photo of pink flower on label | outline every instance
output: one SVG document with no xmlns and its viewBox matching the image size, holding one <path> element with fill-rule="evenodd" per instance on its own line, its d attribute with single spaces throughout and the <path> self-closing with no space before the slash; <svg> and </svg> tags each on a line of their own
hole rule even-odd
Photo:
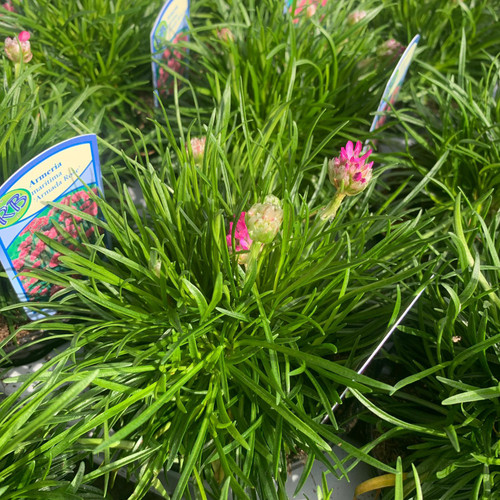
<svg viewBox="0 0 500 500">
<path fill-rule="evenodd" d="M 82 240 L 88 240 L 92 242 L 95 238 L 95 229 L 90 223 L 79 216 L 70 214 L 59 208 L 49 207 L 23 229 L 17 238 L 13 240 L 7 251 L 8 255 L 26 293 L 30 300 L 47 300 L 61 287 L 41 281 L 35 278 L 26 276 L 21 273 L 35 269 L 52 269 L 63 272 L 64 268 L 59 259 L 62 253 L 56 251 L 40 238 L 42 234 L 51 240 L 61 243 L 71 250 L 75 250 Z M 98 212 L 97 202 L 91 199 L 89 193 L 86 188 L 80 188 L 62 198 L 59 202 L 87 214 L 96 216 Z M 97 188 L 93 187 L 92 191 L 97 195 Z"/>
<path fill-rule="evenodd" d="M 166 49 L 162 54 L 161 61 L 166 64 L 169 69 L 176 73 L 180 74 L 184 74 L 184 69 L 181 63 L 182 55 L 178 50 L 173 48 L 171 49 Z M 160 95 L 169 95 L 173 93 L 174 88 L 174 78 L 170 72 L 159 64 L 157 85 Z M 180 42 L 188 40 L 188 36 L 181 32 L 176 36 L 172 42 L 174 45 Z"/>
<path fill-rule="evenodd" d="M 183 74 L 182 60 L 183 56 L 180 50 L 175 49 L 175 45 L 188 40 L 187 34 L 189 13 L 189 0 L 168 0 L 164 5 L 155 21 L 153 28 L 150 35 L 150 48 L 153 58 L 152 62 L 153 84 L 153 88 L 161 95 L 169 95 L 173 92 L 174 80 L 174 73 Z M 155 105 L 158 106 L 158 98 L 155 94 Z"/>
<path fill-rule="evenodd" d="M 286 0 L 286 8 L 294 17 L 293 21 L 295 24 L 298 23 L 300 15 L 304 15 L 309 18 L 313 16 L 316 12 L 319 7 L 325 7 L 328 0 L 297 0 L 295 10 L 293 8 L 293 0 Z"/>
</svg>

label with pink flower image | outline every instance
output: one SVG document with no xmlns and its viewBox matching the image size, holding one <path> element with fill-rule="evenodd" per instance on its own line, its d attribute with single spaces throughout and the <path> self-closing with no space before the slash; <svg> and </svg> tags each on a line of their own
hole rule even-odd
<svg viewBox="0 0 500 500">
<path fill-rule="evenodd" d="M 412 40 L 399 60 L 386 86 L 374 119 L 370 128 L 370 133 L 383 125 L 387 118 L 387 114 L 384 114 L 394 104 L 404 81 L 409 67 L 411 63 L 421 35 L 416 35 Z"/>
<path fill-rule="evenodd" d="M 307 17 L 311 17 L 315 14 L 317 9 L 320 5 L 322 7 L 326 6 L 328 0 L 296 0 L 295 10 L 293 12 L 294 19 L 293 22 L 296 23 L 299 21 L 298 16 L 301 14 L 306 14 Z M 294 0 L 285 0 L 285 11 L 292 13 Z"/>
<path fill-rule="evenodd" d="M 150 47 L 153 59 L 152 62 L 153 86 L 157 93 L 155 92 L 155 105 L 159 106 L 157 94 L 164 95 L 170 95 L 173 91 L 174 81 L 174 77 L 170 71 L 181 74 L 183 69 L 181 63 L 182 55 L 180 51 L 173 47 L 180 42 L 188 40 L 187 32 L 188 28 L 189 8 L 189 0 L 168 0 L 164 5 L 155 21 L 150 37 Z"/>
<path fill-rule="evenodd" d="M 63 209 L 50 206 L 47 202 L 56 202 L 94 216 L 98 215 L 98 206 L 89 191 L 99 196 L 103 189 L 96 135 L 90 134 L 76 137 L 60 143 L 45 151 L 24 165 L 0 187 L 0 260 L 21 302 L 46 301 L 61 287 L 22 274 L 34 269 L 45 269 L 64 270 L 59 259 L 61 254 L 53 249 L 40 238 L 41 234 L 72 249 L 84 240 L 92 241 L 96 237 L 94 225 L 78 216 L 70 214 Z M 28 316 L 32 319 L 41 318 L 42 314 L 26 309 Z"/>
</svg>

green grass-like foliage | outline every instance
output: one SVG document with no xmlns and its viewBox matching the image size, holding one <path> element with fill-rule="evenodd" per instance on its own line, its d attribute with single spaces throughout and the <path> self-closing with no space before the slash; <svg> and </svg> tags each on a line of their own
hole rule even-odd
<svg viewBox="0 0 500 500">
<path fill-rule="evenodd" d="M 333 225 L 314 215 L 321 206 L 298 185 L 290 190 L 278 156 L 290 159 L 287 168 L 292 174 L 308 165 L 309 158 L 299 158 L 285 132 L 271 142 L 265 134 L 233 146 L 234 136 L 247 123 L 240 113 L 231 111 L 229 86 L 222 107 L 206 128 L 207 147 L 202 165 L 197 166 L 165 125 L 155 124 L 158 140 L 151 156 L 161 157 L 161 170 L 154 170 L 145 158 L 140 133 L 135 140 L 138 154 L 135 159 L 122 155 L 122 160 L 141 186 L 146 206 L 138 210 L 118 181 L 114 205 L 100 201 L 104 221 L 90 219 L 112 237 L 112 246 L 87 244 L 76 253 L 47 241 L 63 253 L 61 261 L 69 270 L 63 274 L 48 270 L 37 273 L 40 277 L 65 286 L 53 306 L 79 324 L 71 327 L 72 351 L 85 347 L 69 365 L 62 367 L 69 354 L 59 356 L 61 369 L 42 376 L 55 385 L 71 379 L 90 388 L 76 398 L 58 405 L 57 389 L 37 408 L 37 414 L 52 401 L 60 416 L 42 421 L 48 439 L 59 441 L 58 450 L 75 455 L 75 448 L 104 453 L 106 466 L 82 477 L 84 484 L 138 458 L 131 470 L 143 467 L 135 497 L 143 496 L 161 470 L 177 470 L 181 476 L 172 498 L 181 498 L 192 476 L 216 496 L 228 485 L 239 498 L 278 498 L 286 477 L 288 455 L 301 448 L 333 469 L 336 460 L 329 443 L 340 443 L 353 455 L 389 472 L 393 470 L 339 439 L 330 405 L 338 399 L 337 387 L 349 386 L 364 392 L 392 390 L 387 384 L 356 374 L 351 367 L 368 354 L 401 306 L 401 297 L 412 294 L 432 264 L 424 250 L 435 235 L 415 238 L 415 233 L 427 227 L 431 220 L 415 213 L 404 216 L 404 207 L 394 214 L 386 205 L 378 216 L 368 215 L 368 195 L 348 203 Z M 240 267 L 225 242 L 229 220 L 251 205 L 250 189 L 259 200 L 269 191 L 283 199 L 285 213 L 280 237 L 262 250 L 255 267 Z M 6 451 L 3 456 L 4 478 L 20 466 L 13 454 Z M 60 443 L 58 421 L 76 420 Z M 318 190 L 323 189 L 325 164 L 316 163 Z M 54 317 L 47 321 L 53 331 L 63 331 L 69 327 Z M 45 464 L 47 459 L 39 443 L 31 451 Z M 24 440 L 27 429 L 35 430 L 34 419 L 17 439 Z M 328 413 L 335 427 L 319 422 Z M 169 147 L 163 150 L 161 136 L 166 137 Z"/>
<path fill-rule="evenodd" d="M 488 213 L 491 198 L 484 198 L 469 205 L 459 197 L 456 201 L 453 224 L 449 229 L 455 247 L 448 247 L 446 261 L 439 284 L 433 285 L 420 303 L 418 310 L 395 337 L 396 349 L 389 357 L 391 365 L 400 378 L 390 398 L 382 397 L 375 400 L 356 394 L 361 403 L 381 418 L 377 423 L 367 414 L 365 418 L 382 433 L 379 442 L 391 439 L 409 447 L 404 463 L 410 474 L 405 485 L 405 495 L 396 498 L 444 498 L 463 499 L 496 498 L 498 490 L 498 442 L 496 426 L 498 422 L 498 377 L 500 373 L 498 354 L 500 300 L 498 296 L 500 272 L 498 231 L 499 223 L 498 215 L 488 223 L 482 217 Z M 420 436 L 413 435 L 412 430 L 419 430 Z M 394 498 L 390 492 L 383 498 Z M 423 497 L 416 496 L 419 488 Z M 418 466 L 411 470 L 411 462 Z M 413 474 L 418 469 L 418 477 Z"/>
<path fill-rule="evenodd" d="M 3 67 L 5 77 L 0 92 L 0 185 L 6 180 L 26 162 L 53 144 L 74 136 L 74 131 L 67 123 L 79 117 L 88 119 L 88 125 L 98 130 L 102 117 L 102 113 L 97 114 L 90 120 L 82 105 L 93 93 L 93 89 L 87 89 L 78 96 L 71 97 L 71 92 L 66 84 L 59 82 L 57 85 L 49 81 L 40 82 L 39 71 L 40 65 L 23 66 L 18 78 L 14 79 L 12 63 L 4 58 Z"/>
<path fill-rule="evenodd" d="M 147 36 L 160 2 L 13 0 L 17 13 L 5 13 L 0 20 L 0 33 L 11 36 L 23 28 L 31 32 L 34 57 L 15 80 L 9 60 L 2 59 L 3 81 L 0 90 L 0 156 L 2 181 L 41 150 L 78 132 L 100 132 L 107 198 L 98 200 L 103 218 L 84 216 L 102 235 L 72 251 L 44 238 L 60 253 L 67 271 L 39 270 L 32 274 L 63 287 L 49 304 L 58 314 L 22 327 L 71 343 L 37 373 L 19 378 L 22 388 L 0 401 L 0 498 L 109 498 L 118 469 L 137 479 L 133 499 L 144 498 L 151 487 L 171 497 L 283 499 L 289 457 L 301 450 L 308 454 L 302 484 L 314 460 L 326 462 L 330 474 L 345 475 L 354 465 L 338 461 L 332 446 L 340 444 L 350 455 L 394 476 L 394 488 L 385 489 L 384 498 L 496 498 L 498 494 L 498 355 L 499 310 L 498 121 L 498 0 L 467 3 L 436 0 L 389 2 L 330 1 L 312 17 L 293 22 L 278 2 L 192 0 L 190 40 L 177 47 L 185 57 L 172 95 L 153 111 Z M 324 223 L 318 215 L 335 193 L 327 174 L 327 160 L 349 139 L 363 141 L 394 62 L 377 56 L 377 47 L 390 37 L 407 44 L 418 31 L 423 39 L 393 115 L 374 136 L 382 146 L 393 138 L 404 139 L 404 152 L 373 154 L 375 179 L 361 195 L 346 199 L 333 222 Z M 284 218 L 278 236 L 261 250 L 256 263 L 242 266 L 225 241 L 230 222 L 270 193 L 283 200 Z M 419 288 L 428 288 L 394 337 L 394 346 L 385 354 L 393 373 L 374 370 L 364 377 L 355 372 Z M 347 385 L 362 410 L 355 416 L 375 430 L 366 444 L 355 448 L 341 437 L 350 417 L 329 411 Z M 207 136 L 204 160 L 195 163 L 188 146 L 191 136 Z M 12 318 L 10 338 L 0 341 L 1 370 L 9 368 L 12 354 L 23 353 L 23 345 L 7 353 L 2 350 L 14 334 Z M 377 445 L 398 443 L 398 460 L 380 456 Z M 125 184 L 137 183 L 145 205 L 135 205 Z M 2 314 L 9 315 L 21 308 L 5 292 Z M 358 24 L 349 25 L 348 14 L 363 9 L 368 13 Z M 235 38 L 217 38 L 217 29 L 230 27 Z M 177 475 L 175 484 L 161 483 L 161 473 Z M 32 394 L 19 397 L 32 382 L 38 384 Z M 321 495 L 331 495 L 324 476 Z M 326 414 L 332 424 L 320 424 Z"/>
<path fill-rule="evenodd" d="M 86 115 L 92 118 L 104 114 L 103 132 L 110 137 L 120 129 L 114 124 L 115 119 L 137 120 L 137 113 L 152 106 L 150 87 L 151 71 L 149 45 L 149 33 L 159 7 L 151 4 L 144 5 L 130 0 L 97 0 L 67 1 L 32 0 L 24 2 L 13 2 L 15 13 L 2 13 L 0 35 L 12 37 L 24 29 L 31 33 L 30 43 L 33 54 L 31 65 L 37 64 L 38 81 L 50 82 L 63 87 L 58 93 L 62 96 L 66 93 L 70 94 L 64 99 L 74 98 L 87 93 L 89 88 L 94 89 L 85 106 Z"/>
</svg>

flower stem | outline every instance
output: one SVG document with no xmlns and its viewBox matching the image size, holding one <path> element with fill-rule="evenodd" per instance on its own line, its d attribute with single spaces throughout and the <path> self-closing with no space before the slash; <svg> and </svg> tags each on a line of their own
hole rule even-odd
<svg viewBox="0 0 500 500">
<path fill-rule="evenodd" d="M 262 245 L 261 243 L 255 241 L 253 242 L 252 242 L 246 264 L 247 269 L 250 269 L 252 265 L 253 266 L 257 259 L 261 249 Z"/>
<path fill-rule="evenodd" d="M 337 211 L 346 195 L 345 193 L 337 192 L 332 200 L 329 204 L 321 214 L 321 218 L 325 220 L 326 219 L 333 219 L 336 215 Z"/>
</svg>

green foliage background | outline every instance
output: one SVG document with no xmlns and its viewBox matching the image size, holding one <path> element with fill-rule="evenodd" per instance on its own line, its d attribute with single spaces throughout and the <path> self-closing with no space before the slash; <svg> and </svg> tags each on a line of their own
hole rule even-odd
<svg viewBox="0 0 500 500">
<path fill-rule="evenodd" d="M 138 480 L 131 498 L 143 498 L 152 486 L 165 497 L 228 498 L 283 498 L 289 457 L 302 450 L 308 454 L 303 481 L 315 459 L 325 462 L 330 474 L 345 475 L 359 459 L 392 476 L 395 486 L 382 490 L 383 498 L 494 498 L 498 497 L 499 257 L 499 101 L 500 5 L 498 1 L 330 2 L 311 18 L 301 17 L 296 24 L 279 1 L 199 0 L 191 3 L 190 40 L 179 49 L 188 53 L 174 94 L 153 109 L 147 35 L 161 2 L 85 0 L 12 0 L 17 13 L 2 13 L 0 34 L 10 36 L 22 29 L 30 30 L 34 57 L 15 80 L 11 63 L 3 57 L 0 93 L 0 182 L 45 148 L 82 131 L 99 134 L 107 200 L 98 200 L 105 219 L 85 218 L 101 230 L 101 240 L 72 251 L 45 241 L 64 254 L 65 272 L 33 271 L 33 275 L 65 287 L 53 299 L 58 314 L 21 327 L 48 332 L 43 342 L 61 338 L 70 344 L 34 374 L 16 379 L 23 384 L 14 395 L 0 398 L 0 498 L 112 498 L 116 471 L 124 468 Z M 229 222 L 271 193 L 283 200 L 284 218 L 281 232 L 249 269 L 239 265 L 225 243 Z M 317 215 L 335 193 L 327 178 L 327 163 L 349 139 L 374 142 L 375 179 L 361 195 L 346 200 L 334 222 L 325 224 Z M 370 136 L 369 125 L 394 63 L 376 55 L 378 46 L 391 37 L 406 45 L 417 32 L 423 38 L 394 112 L 380 130 Z M 354 373 L 416 293 L 425 290 L 384 353 L 384 370 Z M 13 351 L 3 350 L 15 336 L 20 311 L 3 276 L 2 312 L 12 334 L 0 342 L 0 371 L 10 369 Z M 196 164 L 186 145 L 194 136 L 208 137 L 203 162 Z M 365 431 L 357 448 L 343 438 L 354 422 Z M 351 391 L 344 405 L 353 410 L 332 414 L 330 409 L 347 385 Z M 126 186 L 139 185 L 145 206 L 135 205 Z M 333 445 L 340 444 L 356 462 L 338 461 Z M 361 22 L 350 26 L 347 16 L 356 9 L 368 12 Z M 159 472 L 178 474 L 176 484 L 160 483 Z M 234 40 L 217 38 L 222 26 L 232 29 Z M 33 394 L 19 398 L 32 382 L 38 383 Z M 384 446 L 396 449 L 395 456 L 383 454 Z"/>
</svg>

